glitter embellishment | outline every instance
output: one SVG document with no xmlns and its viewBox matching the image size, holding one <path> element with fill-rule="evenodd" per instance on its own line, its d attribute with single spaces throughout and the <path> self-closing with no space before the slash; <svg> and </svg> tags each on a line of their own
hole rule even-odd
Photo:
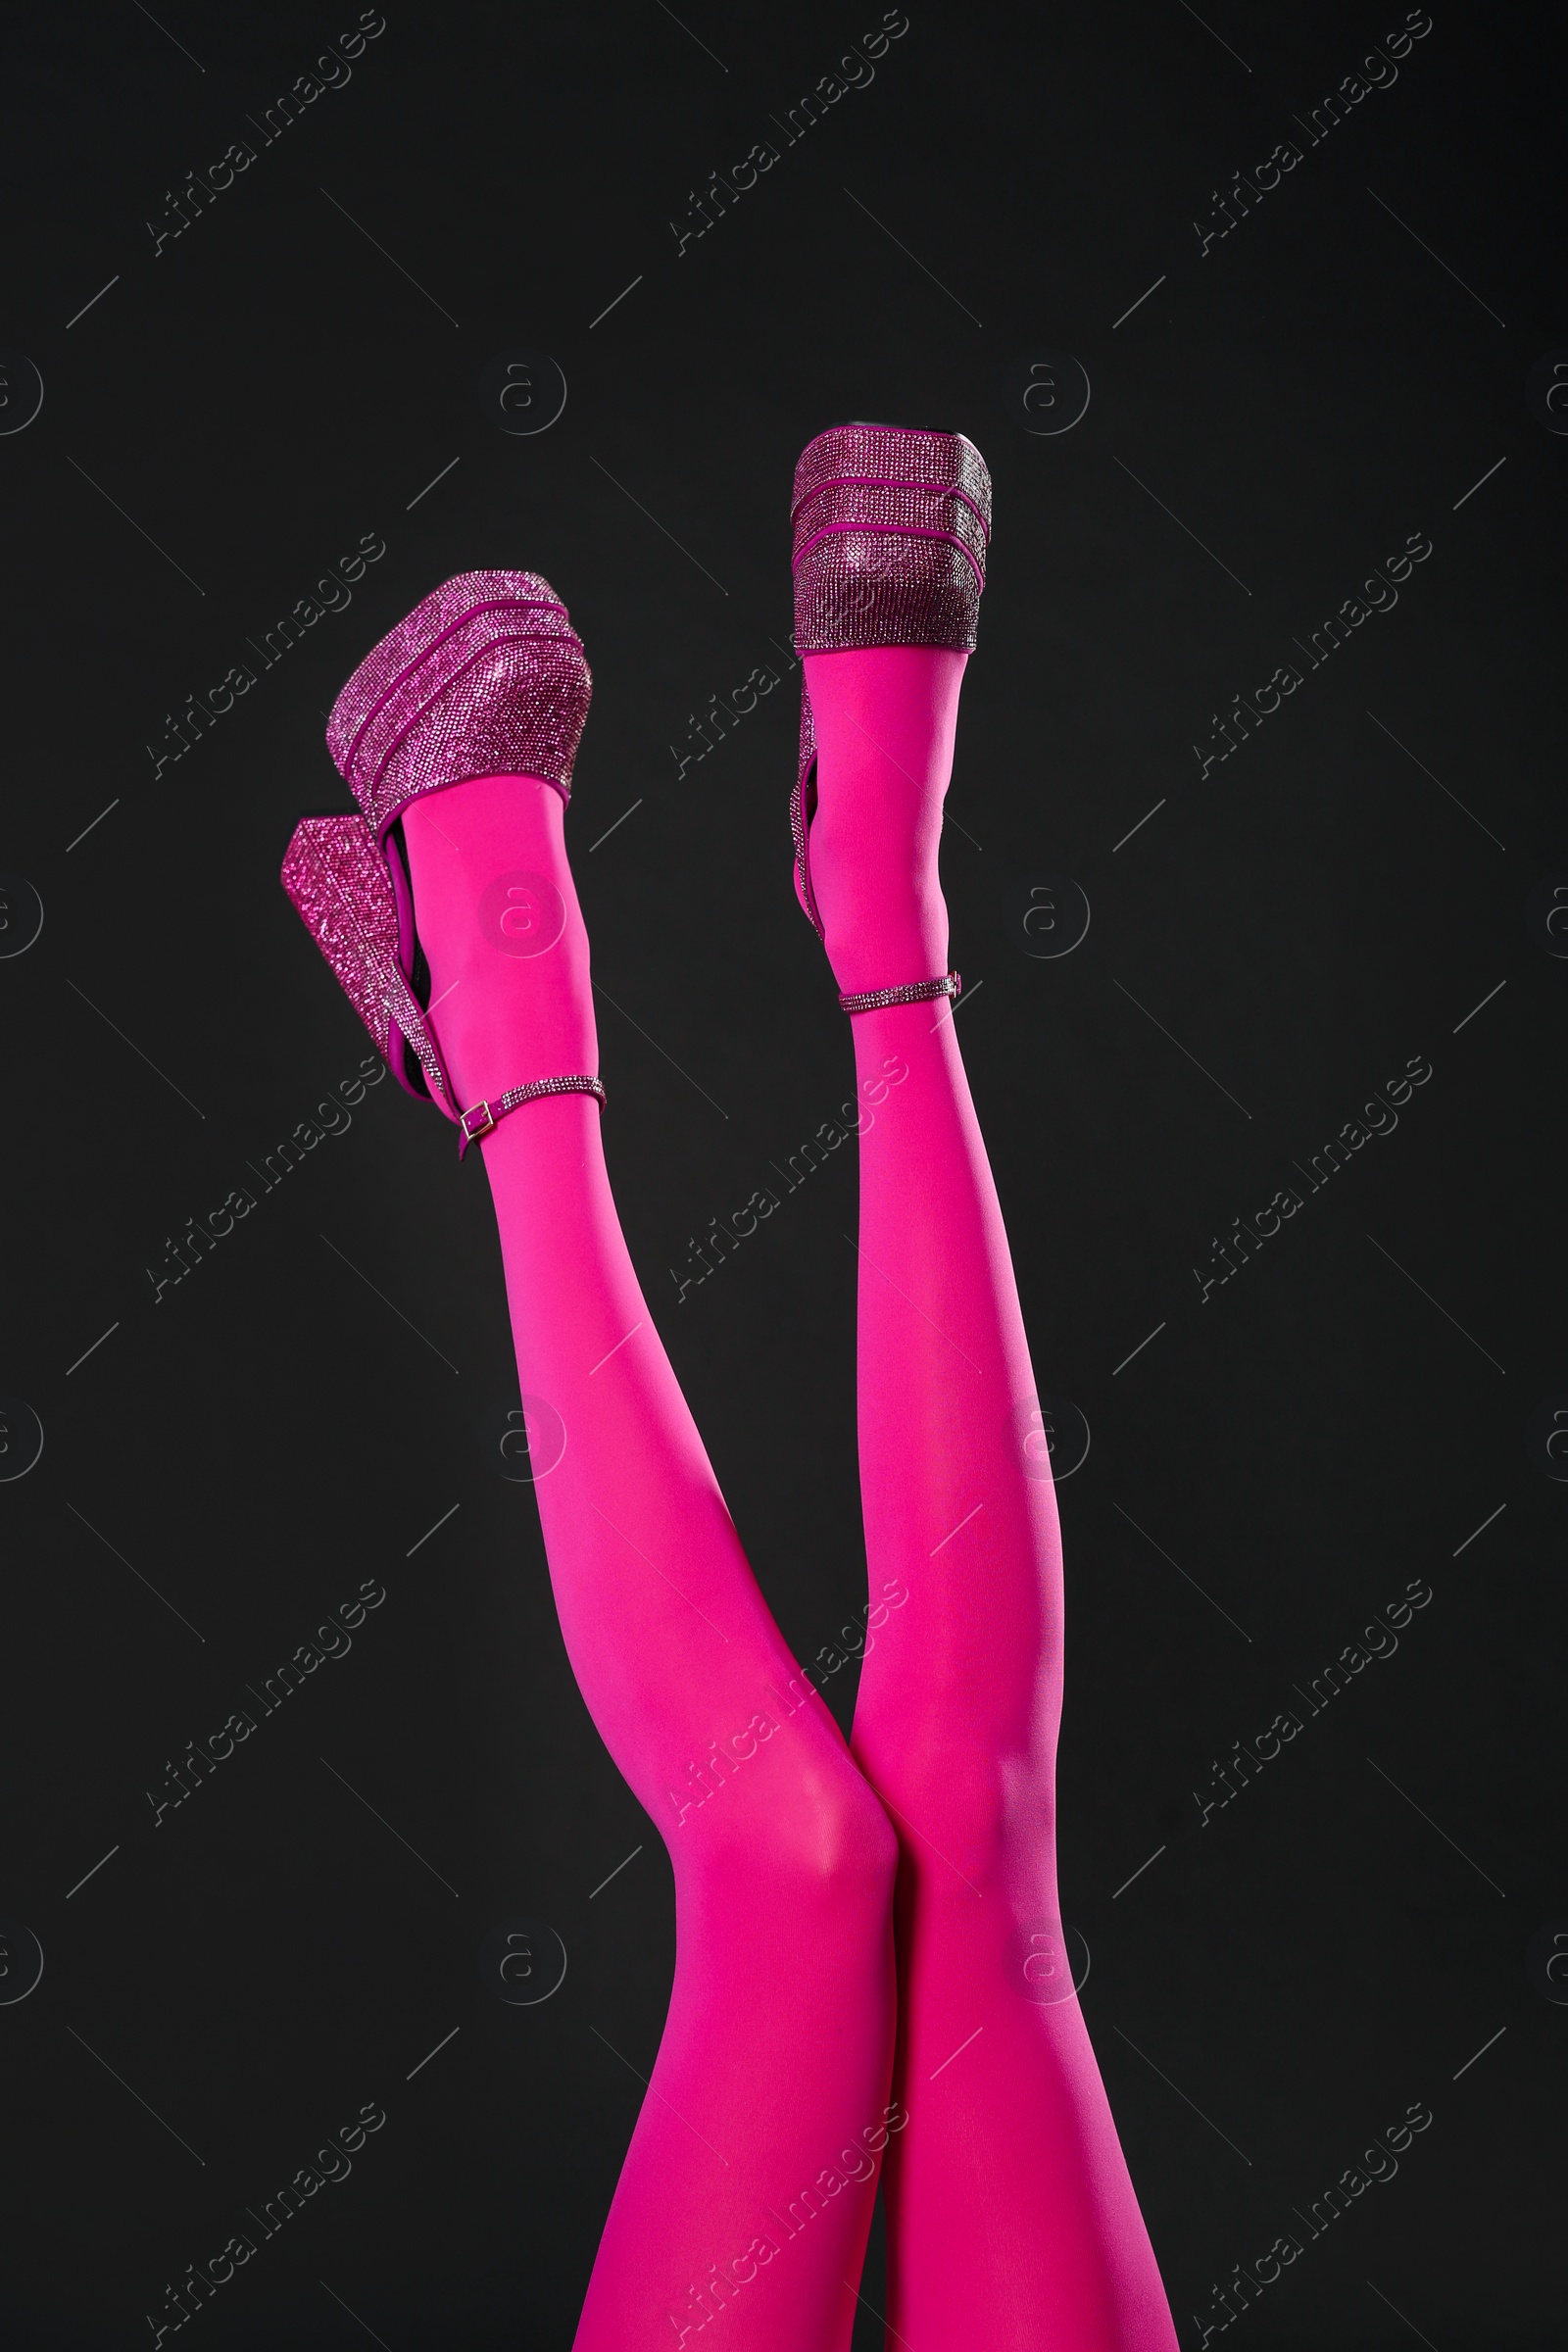
<svg viewBox="0 0 1568 2352">
<path fill-rule="evenodd" d="M 288 846 L 281 872 L 284 889 L 381 1054 L 406 1089 L 401 1043 L 405 1038 L 416 1056 L 430 1097 L 452 1117 L 450 1086 L 436 1045 L 398 959 L 398 915 L 389 873 L 368 822 L 358 814 L 302 817 Z"/>
<path fill-rule="evenodd" d="M 603 1083 L 597 1076 L 567 1075 L 541 1079 L 512 1088 L 493 1101 L 485 1100 L 460 1115 L 459 1159 L 463 1158 L 469 1143 L 476 1141 L 493 1129 L 501 1117 L 528 1102 L 550 1097 L 578 1093 L 593 1096 L 603 1108 L 609 1099 Z"/>
<path fill-rule="evenodd" d="M 954 970 L 939 978 L 869 992 L 839 994 L 839 1004 L 844 1013 L 855 1014 L 942 998 L 957 999 L 961 990 L 961 976 Z"/>
<path fill-rule="evenodd" d="M 806 653 L 886 645 L 931 645 L 973 650 L 991 521 L 991 480 L 980 453 L 962 435 L 852 424 L 821 434 L 807 447 L 796 468 L 792 513 L 796 651 Z"/>
<path fill-rule="evenodd" d="M 792 508 L 796 652 L 843 651 L 875 646 L 931 646 L 974 650 L 992 514 L 992 479 L 978 450 L 963 435 L 867 424 L 833 427 L 809 443 L 797 464 Z M 820 937 L 824 936 L 809 874 L 808 837 L 816 800 L 814 732 L 804 673 L 798 782 L 791 800 L 797 896 Z"/>
<path fill-rule="evenodd" d="M 365 813 L 302 817 L 288 846 L 281 874 L 284 889 L 398 1081 L 409 1093 L 427 1097 L 461 1129 L 460 1156 L 506 1112 L 550 1094 L 588 1093 L 605 1102 L 602 1081 L 586 1074 L 536 1079 L 460 1114 L 433 1030 L 412 985 L 418 949 L 400 845 L 386 836 L 413 799 L 478 776 L 516 774 L 547 781 L 568 802 L 573 764 L 591 695 L 591 673 L 564 606 L 540 574 L 481 570 L 459 575 L 428 596 L 362 661 L 337 698 L 327 726 L 327 747 Z"/>
<path fill-rule="evenodd" d="M 483 774 L 524 774 L 549 782 L 568 801 L 573 764 L 591 695 L 591 673 L 564 605 L 540 574 L 481 570 L 457 576 L 424 600 L 362 661 L 336 699 L 327 731 L 328 748 L 380 840 L 413 798 Z"/>
</svg>

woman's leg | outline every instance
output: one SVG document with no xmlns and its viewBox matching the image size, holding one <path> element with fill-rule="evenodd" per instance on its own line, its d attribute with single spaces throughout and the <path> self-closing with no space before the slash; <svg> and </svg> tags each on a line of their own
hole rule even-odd
<svg viewBox="0 0 1568 2352">
<path fill-rule="evenodd" d="M 677 1960 L 668 2021 L 597 2258 L 576 2340 L 578 2352 L 693 2348 L 722 2313 L 726 2352 L 842 2352 L 849 2343 L 879 2152 L 888 2140 L 893 2004 L 891 1920 L 895 1838 L 819 1698 L 807 1691 L 758 1589 L 628 1258 L 606 1171 L 599 1106 L 576 1094 L 536 1101 L 507 1115 L 482 1142 L 501 1236 L 520 1381 L 546 1465 L 537 1494 L 560 1619 L 577 1682 L 607 1746 L 670 1849 L 677 1892 Z M 411 804 L 404 819 L 420 937 L 431 966 L 433 1020 L 464 1106 L 532 1078 L 597 1069 L 586 937 L 566 861 L 560 796 L 529 779 L 494 777 Z"/>
<path fill-rule="evenodd" d="M 852 1747 L 899 1829 L 899 2051 L 894 2084 L 911 2122 L 889 2155 L 890 2324 L 910 2352 L 1169 2352 L 1177 2339 L 1066 1964 L 1055 1888 L 1054 1767 L 1061 1699 L 1062 1597 L 1058 1526 L 1008 1247 L 948 1001 L 936 1000 L 853 1016 L 858 1071 L 878 1110 L 861 1137 L 858 1322 L 859 1449 L 871 1595 L 896 1577 L 910 1597 L 888 1615 L 863 1667 Z M 806 657 L 820 763 L 810 866 L 834 972 L 847 993 L 933 978 L 948 966 L 947 917 L 935 870 L 964 654 L 890 648 Z M 880 1081 L 901 1063 L 908 1072 L 881 1096 Z"/>
</svg>

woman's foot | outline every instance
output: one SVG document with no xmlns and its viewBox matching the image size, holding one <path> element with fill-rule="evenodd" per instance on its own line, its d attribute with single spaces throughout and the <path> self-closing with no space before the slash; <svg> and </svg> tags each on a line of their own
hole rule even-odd
<svg viewBox="0 0 1568 2352">
<path fill-rule="evenodd" d="M 565 608 L 540 574 L 492 570 L 460 574 L 426 597 L 364 658 L 337 697 L 327 727 L 328 748 L 360 806 L 361 815 L 302 817 L 283 859 L 282 884 L 402 1087 L 432 1100 L 469 1141 L 541 1093 L 605 1095 L 592 1071 L 594 1036 L 586 943 L 564 845 L 563 818 L 592 680 Z"/>
<path fill-rule="evenodd" d="M 948 648 L 886 646 L 805 656 L 816 745 L 816 807 L 808 829 L 811 882 L 829 959 L 842 991 L 853 993 L 930 979 L 948 969 L 948 916 L 937 874 L 943 802 L 951 774 L 959 693 L 968 654 Z"/>
<path fill-rule="evenodd" d="M 943 799 L 951 772 L 958 695 L 968 653 L 974 647 L 990 525 L 991 482 L 982 457 L 961 434 L 861 423 L 832 427 L 808 443 L 796 467 L 792 511 L 795 641 L 804 658 L 802 754 L 791 817 L 796 837 L 798 896 L 821 935 L 842 993 L 855 996 L 935 981 L 947 968 L 948 925 L 937 873 Z"/>
<path fill-rule="evenodd" d="M 553 785 L 527 776 L 500 775 L 470 779 L 410 802 L 401 818 L 418 938 L 431 975 L 427 1010 L 461 1109 L 497 1097 L 510 1088 L 562 1072 L 596 1070 L 598 1054 L 589 971 L 588 941 L 564 840 L 564 803 Z"/>
</svg>

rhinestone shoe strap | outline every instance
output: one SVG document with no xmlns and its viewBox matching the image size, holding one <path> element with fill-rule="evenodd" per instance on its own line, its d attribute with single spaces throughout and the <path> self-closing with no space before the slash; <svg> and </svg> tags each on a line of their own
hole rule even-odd
<svg viewBox="0 0 1568 2352">
<path fill-rule="evenodd" d="M 931 1000 L 941 997 L 957 998 L 961 988 L 961 978 L 956 970 L 939 978 L 871 992 L 839 994 L 839 1005 L 845 1013 L 854 1014 Z"/>
<path fill-rule="evenodd" d="M 551 1096 L 577 1093 L 592 1095 L 603 1107 L 607 1100 L 606 1088 L 597 1076 L 567 1075 L 541 1079 L 510 1089 L 493 1101 L 485 1100 L 460 1115 L 460 1162 L 469 1144 L 492 1130 L 502 1116 L 528 1102 Z"/>
</svg>

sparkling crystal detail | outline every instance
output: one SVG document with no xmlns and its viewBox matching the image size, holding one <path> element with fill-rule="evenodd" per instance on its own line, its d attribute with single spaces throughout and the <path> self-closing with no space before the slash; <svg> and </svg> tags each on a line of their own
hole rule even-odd
<svg viewBox="0 0 1568 2352">
<path fill-rule="evenodd" d="M 961 990 L 961 976 L 955 969 L 941 977 L 921 982 L 905 984 L 877 991 L 841 994 L 838 1001 L 843 1012 L 854 1014 L 947 997 L 956 1000 Z"/>
<path fill-rule="evenodd" d="M 833 428 L 809 443 L 797 465 L 791 519 L 794 538 L 795 640 L 797 652 L 838 651 L 875 645 L 934 645 L 973 650 L 991 521 L 991 479 L 978 450 L 962 435 L 880 426 L 850 425 Z"/>
<path fill-rule="evenodd" d="M 838 652 L 875 646 L 936 646 L 964 651 L 974 650 L 992 514 L 992 477 L 978 450 L 963 435 L 870 424 L 832 427 L 809 443 L 797 463 L 792 507 L 796 652 Z M 824 935 L 810 880 L 808 840 L 816 798 L 814 730 L 804 674 L 798 779 L 791 803 L 798 897 L 820 938 Z"/>
<path fill-rule="evenodd" d="M 549 782 L 568 800 L 573 764 L 591 695 L 591 672 L 564 607 L 541 574 L 480 570 L 456 576 L 426 598 L 363 660 L 337 697 L 327 730 L 328 748 L 380 840 L 405 806 L 422 794 L 483 774 L 526 774 Z"/>
<path fill-rule="evenodd" d="M 456 576 L 425 599 L 361 662 L 336 700 L 327 728 L 328 749 L 365 813 L 302 817 L 286 852 L 281 876 L 287 894 L 398 1080 L 409 1092 L 424 1091 L 461 1129 L 460 1152 L 509 1110 L 547 1095 L 588 1092 L 603 1104 L 606 1091 L 597 1076 L 567 1075 L 530 1081 L 465 1114 L 456 1107 L 435 1036 L 410 983 L 416 942 L 400 920 L 399 886 L 408 897 L 401 865 L 394 879 L 386 834 L 412 799 L 478 776 L 519 774 L 549 782 L 568 801 L 573 763 L 591 695 L 591 673 L 564 607 L 541 574 L 478 570 Z M 417 1060 L 414 1083 L 405 1060 L 405 1044 Z"/>
</svg>

